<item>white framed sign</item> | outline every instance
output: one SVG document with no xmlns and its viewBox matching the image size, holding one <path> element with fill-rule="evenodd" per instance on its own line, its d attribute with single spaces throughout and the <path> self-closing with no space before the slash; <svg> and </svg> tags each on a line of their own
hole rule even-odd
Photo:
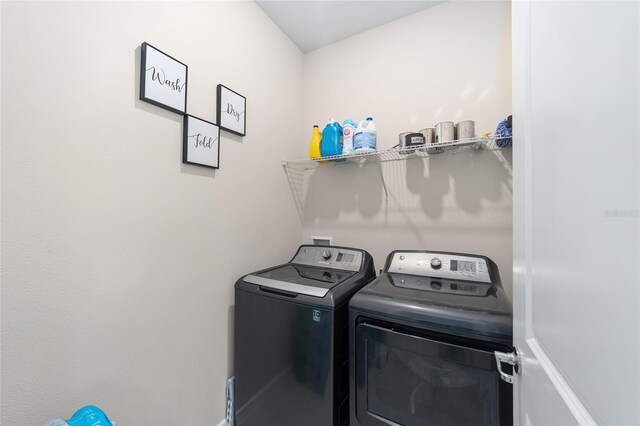
<svg viewBox="0 0 640 426">
<path fill-rule="evenodd" d="M 187 114 L 184 115 L 183 137 L 183 163 L 194 164 L 217 169 L 219 165 L 220 135 L 220 128 L 215 124 Z"/>
<path fill-rule="evenodd" d="M 218 101 L 217 110 L 217 122 L 223 130 L 242 136 L 246 136 L 246 99 L 245 97 L 221 84 L 217 85 L 217 97 Z"/>
<path fill-rule="evenodd" d="M 140 99 L 144 101 L 179 114 L 186 114 L 187 88 L 187 75 L 188 67 L 184 64 L 145 42 L 141 47 L 140 88 Z"/>
</svg>

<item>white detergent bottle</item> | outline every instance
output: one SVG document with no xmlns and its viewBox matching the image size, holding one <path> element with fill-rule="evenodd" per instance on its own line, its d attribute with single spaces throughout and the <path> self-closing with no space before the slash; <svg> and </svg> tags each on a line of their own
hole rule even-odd
<svg viewBox="0 0 640 426">
<path fill-rule="evenodd" d="M 367 117 L 365 120 L 361 121 L 356 130 L 353 141 L 354 149 L 354 153 L 372 152 L 376 150 L 376 145 L 377 135 L 375 125 L 372 117 Z"/>
<path fill-rule="evenodd" d="M 342 155 L 348 155 L 352 153 L 354 149 L 353 146 L 353 139 L 355 132 L 357 128 L 357 124 L 353 121 L 348 119 L 343 122 L 343 150 Z"/>
</svg>

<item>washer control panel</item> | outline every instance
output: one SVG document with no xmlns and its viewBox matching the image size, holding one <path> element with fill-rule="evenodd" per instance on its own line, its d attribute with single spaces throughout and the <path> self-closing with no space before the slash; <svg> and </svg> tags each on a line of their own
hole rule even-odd
<svg viewBox="0 0 640 426">
<path fill-rule="evenodd" d="M 489 273 L 489 269 L 485 259 L 481 257 L 470 256 L 432 252 L 395 252 L 387 272 L 421 276 L 488 283 L 492 282 Z"/>
<path fill-rule="evenodd" d="M 360 271 L 363 261 L 362 252 L 346 249 L 327 246 L 303 246 L 298 252 L 292 262 L 293 263 L 311 266 L 352 271 L 356 272 Z"/>
</svg>

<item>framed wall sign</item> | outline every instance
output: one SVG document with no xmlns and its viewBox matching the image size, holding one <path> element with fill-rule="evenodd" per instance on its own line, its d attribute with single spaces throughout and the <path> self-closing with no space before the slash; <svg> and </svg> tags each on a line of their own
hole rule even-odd
<svg viewBox="0 0 640 426">
<path fill-rule="evenodd" d="M 187 114 L 184 116 L 183 139 L 183 163 L 194 164 L 217 169 L 219 165 L 220 133 L 220 128 L 215 124 Z"/>
<path fill-rule="evenodd" d="M 242 136 L 246 136 L 246 98 L 238 93 L 222 85 L 220 83 L 217 87 L 217 98 L 218 102 L 217 109 L 217 122 L 223 130 Z"/>
<path fill-rule="evenodd" d="M 145 42 L 141 47 L 140 90 L 140 99 L 144 101 L 179 114 L 186 114 L 187 88 L 187 75 L 188 67 L 184 64 Z"/>
</svg>

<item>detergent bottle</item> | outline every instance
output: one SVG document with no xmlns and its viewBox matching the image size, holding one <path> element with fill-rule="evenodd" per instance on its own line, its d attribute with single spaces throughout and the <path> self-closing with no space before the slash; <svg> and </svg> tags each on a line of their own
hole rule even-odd
<svg viewBox="0 0 640 426">
<path fill-rule="evenodd" d="M 361 121 L 356 130 L 353 141 L 354 147 L 354 153 L 371 152 L 376 151 L 376 143 L 377 135 L 375 125 L 372 117 L 367 117 L 366 120 Z"/>
<path fill-rule="evenodd" d="M 342 155 L 343 147 L 343 130 L 339 123 L 335 122 L 333 119 L 328 122 L 323 131 L 322 134 L 321 153 L 322 157 Z M 344 158 L 339 160 L 331 160 L 334 161 L 344 161 Z"/>
<path fill-rule="evenodd" d="M 347 155 L 353 153 L 353 137 L 357 126 L 355 122 L 349 119 L 348 119 L 343 122 L 343 147 L 342 154 Z"/>
<path fill-rule="evenodd" d="M 321 157 L 321 149 L 320 149 L 322 138 L 322 134 L 319 130 L 318 124 L 313 126 L 311 141 L 310 144 L 309 158 L 313 159 Z"/>
</svg>

